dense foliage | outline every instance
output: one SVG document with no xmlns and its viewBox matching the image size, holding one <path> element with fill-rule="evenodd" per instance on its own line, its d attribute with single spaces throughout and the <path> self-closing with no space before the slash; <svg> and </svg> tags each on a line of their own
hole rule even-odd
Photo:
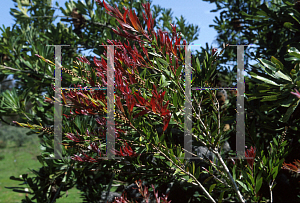
<svg viewBox="0 0 300 203">
<path fill-rule="evenodd" d="M 57 160 L 47 159 L 53 155 L 53 129 L 47 132 L 45 126 L 30 124 L 18 123 L 19 125 L 32 128 L 34 133 L 44 131 L 41 135 L 44 141 L 44 152 L 38 158 L 44 167 L 39 170 L 35 179 L 29 178 L 24 174 L 21 178 L 30 186 L 33 198 L 26 197 L 27 203 L 35 199 L 39 202 L 52 201 L 62 196 L 61 191 L 65 191 L 75 185 L 83 191 L 86 201 L 93 202 L 100 201 L 102 192 L 107 192 L 103 201 L 108 201 L 109 192 L 122 191 L 122 184 L 134 182 L 139 179 L 145 180 L 147 184 L 153 184 L 154 195 L 151 196 L 147 189 L 140 192 L 144 199 L 150 198 L 159 203 L 158 195 L 164 203 L 165 196 L 161 192 L 170 191 L 167 198 L 173 202 L 224 201 L 240 202 L 251 201 L 295 201 L 300 187 L 292 181 L 285 183 L 283 170 L 299 173 L 297 157 L 297 153 L 298 135 L 297 111 L 300 96 L 298 92 L 300 79 L 299 70 L 300 52 L 294 47 L 289 47 L 286 61 L 292 61 L 293 67 L 273 56 L 270 61 L 266 59 L 259 59 L 261 64 L 254 66 L 261 72 L 255 71 L 250 72 L 251 78 L 245 78 L 250 87 L 246 91 L 245 101 L 247 114 L 245 120 L 247 149 L 244 155 L 251 159 L 229 159 L 223 147 L 236 131 L 234 124 L 228 131 L 222 131 L 226 123 L 234 123 L 235 96 L 230 97 L 226 104 L 221 106 L 216 96 L 217 91 L 205 90 L 193 91 L 191 104 L 193 127 L 192 125 L 193 147 L 191 152 L 184 149 L 185 115 L 185 84 L 191 79 L 182 72 L 189 64 L 185 64 L 185 47 L 176 45 L 187 45 L 186 41 L 179 35 L 175 25 L 171 25 L 170 33 L 154 29 L 154 22 L 149 3 L 140 5 L 145 9 L 137 15 L 130 9 L 125 8 L 122 14 L 117 7 L 98 1 L 99 7 L 104 7 L 108 14 L 119 23 L 121 27 L 111 29 L 114 34 L 121 37 L 119 41 L 112 37 L 102 43 L 108 45 L 121 45 L 114 48 L 116 124 L 116 147 L 114 151 L 121 159 L 105 159 L 107 142 L 105 138 L 106 126 L 107 101 L 105 91 L 99 90 L 90 91 L 86 90 L 63 92 L 62 97 L 64 103 L 63 156 L 72 156 L 71 160 Z M 62 86 L 91 87 L 105 87 L 109 78 L 107 77 L 108 67 L 107 62 L 109 54 L 106 46 L 99 61 L 95 56 L 92 61 L 80 56 L 72 69 L 68 63 L 63 64 L 63 70 L 71 75 Z M 218 54 L 215 49 L 210 56 L 206 53 L 198 58 L 193 55 L 191 59 L 192 69 L 192 87 L 213 87 L 215 82 L 216 68 L 222 53 L 226 55 L 227 46 Z M 9 99 L 18 97 L 16 92 L 7 92 L 2 94 L 4 106 L 11 111 L 19 110 L 20 101 Z M 53 106 L 40 102 L 51 111 L 41 108 L 46 114 L 39 117 L 24 113 L 30 119 L 47 124 L 53 117 Z M 48 65 L 49 75 L 53 75 L 54 64 L 48 55 L 39 52 L 41 66 Z M 299 12 L 288 3 L 281 8 L 293 13 L 293 18 L 299 23 Z M 202 147 L 209 149 L 214 158 L 207 159 L 196 152 Z M 293 195 L 285 198 L 277 192 L 285 187 L 289 188 Z M 201 162 L 182 159 L 188 153 L 193 153 Z M 54 88 L 52 83 L 53 91 L 49 87 L 46 102 L 53 104 L 52 96 Z M 114 202 L 127 202 L 125 193 Z M 175 183 L 179 183 L 179 189 L 174 188 Z M 177 195 L 185 191 L 185 197 Z M 170 190 L 168 183 L 174 183 Z M 176 134 L 173 129 L 180 130 Z M 141 190 L 140 181 L 137 185 Z M 298 27 L 289 27 L 293 30 Z M 241 97 L 242 93 L 236 94 Z"/>
</svg>

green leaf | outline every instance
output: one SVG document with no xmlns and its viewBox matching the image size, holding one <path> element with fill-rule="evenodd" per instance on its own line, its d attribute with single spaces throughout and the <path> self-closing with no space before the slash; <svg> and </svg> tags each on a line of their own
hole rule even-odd
<svg viewBox="0 0 300 203">
<path fill-rule="evenodd" d="M 165 157 L 161 155 L 158 153 L 159 154 L 154 154 L 153 158 L 154 157 L 158 159 L 165 159 Z"/>
<path fill-rule="evenodd" d="M 240 184 L 246 191 L 249 191 L 248 187 L 247 186 L 247 185 L 242 182 L 238 180 L 235 181 Z"/>
<path fill-rule="evenodd" d="M 260 179 L 263 172 L 264 171 L 260 171 L 257 176 L 256 179 L 256 180 Z"/>
<path fill-rule="evenodd" d="M 208 62 L 208 60 L 209 56 L 208 58 L 208 53 L 205 51 L 206 58 L 205 58 Z"/>
<path fill-rule="evenodd" d="M 204 59 L 203 64 L 204 70 L 208 70 L 207 69 L 206 61 Z"/>
<path fill-rule="evenodd" d="M 64 184 L 66 182 L 67 176 L 67 172 L 64 176 L 63 180 L 62 181 Z"/>
<path fill-rule="evenodd" d="M 285 159 L 283 158 L 279 161 L 278 165 L 281 166 Z"/>
<path fill-rule="evenodd" d="M 169 63 L 161 58 L 155 58 L 157 59 L 163 64 L 167 66 L 169 66 Z"/>
<path fill-rule="evenodd" d="M 173 67 L 176 67 L 176 59 L 174 55 L 172 58 L 172 63 Z"/>
<path fill-rule="evenodd" d="M 294 54 L 298 54 L 299 57 L 300 55 L 300 53 L 298 49 L 294 47 L 291 47 L 288 51 L 289 54 L 292 54 L 294 51 Z"/>
<path fill-rule="evenodd" d="M 255 16 L 261 15 L 262 16 L 269 17 L 265 11 L 261 10 L 260 10 L 256 12 L 257 15 Z"/>
<path fill-rule="evenodd" d="M 275 72 L 276 72 L 275 64 L 274 64 L 271 62 L 265 59 L 259 59 L 261 58 L 258 59 L 264 66 L 265 67 Z"/>
<path fill-rule="evenodd" d="M 247 175 L 249 178 L 252 184 L 253 186 L 254 184 L 255 183 L 253 178 L 248 172 Z"/>
<path fill-rule="evenodd" d="M 146 136 L 148 134 L 145 128 L 143 126 L 142 129 Z"/>
<path fill-rule="evenodd" d="M 216 184 L 212 184 L 214 185 L 211 185 L 209 189 L 209 193 L 211 193 L 214 188 L 215 188 Z"/>
<path fill-rule="evenodd" d="M 268 96 L 263 96 L 263 99 L 259 102 L 270 101 L 277 101 L 278 100 L 278 96 L 280 96 L 280 94 L 276 95 Z M 272 106 L 266 105 L 267 108 L 272 108 Z"/>
<path fill-rule="evenodd" d="M 162 57 L 162 56 L 156 53 L 150 52 L 148 53 L 150 54 L 157 57 Z"/>
<path fill-rule="evenodd" d="M 236 180 L 236 174 L 235 169 L 236 171 L 236 165 L 234 165 L 233 168 L 232 172 L 233 180 Z"/>
<path fill-rule="evenodd" d="M 285 58 L 286 61 L 292 61 L 292 60 L 296 61 L 300 61 L 300 53 L 295 47 L 291 47 L 288 51 L 288 53 L 286 57 Z M 288 57 L 288 56 L 292 56 L 293 57 Z"/>
<path fill-rule="evenodd" d="M 181 72 L 182 68 L 182 66 L 179 66 L 176 72 L 176 77 L 178 78 Z"/>
<path fill-rule="evenodd" d="M 80 130 L 81 128 L 82 124 L 81 126 L 81 121 L 78 116 L 75 118 L 75 124 Z M 79 131 L 79 133 L 80 133 L 80 132 Z"/>
<path fill-rule="evenodd" d="M 283 86 L 280 84 L 278 84 L 273 81 L 263 77 L 257 75 L 251 72 L 251 74 L 250 72 L 251 77 L 257 78 L 256 79 L 264 81 L 266 83 L 277 86 Z"/>
<path fill-rule="evenodd" d="M 299 61 L 300 61 L 300 58 L 294 57 L 286 57 L 285 60 L 288 61 L 296 61 L 294 62 Z"/>
<path fill-rule="evenodd" d="M 191 177 L 187 182 L 189 183 L 193 182 L 193 179 Z"/>
<path fill-rule="evenodd" d="M 290 22 L 286 22 L 284 23 L 284 27 L 286 27 L 286 28 L 299 32 L 297 31 L 300 31 L 293 26 L 295 25 Z"/>
<path fill-rule="evenodd" d="M 284 67 L 282 63 L 277 59 L 273 56 L 271 58 L 271 62 L 275 64 L 276 64 L 276 68 L 278 68 L 280 70 L 284 70 Z"/>
<path fill-rule="evenodd" d="M 273 173 L 273 180 L 275 180 L 276 176 L 277 178 L 278 170 L 278 166 L 274 167 L 272 171 Z"/>
<path fill-rule="evenodd" d="M 218 203 L 221 203 L 223 201 L 223 197 L 225 192 L 224 190 L 220 195 L 218 201 Z"/>
<path fill-rule="evenodd" d="M 191 82 L 191 85 L 193 83 L 196 78 L 196 76 L 194 76 Z"/>
<path fill-rule="evenodd" d="M 37 156 L 38 161 L 44 166 L 44 158 L 43 160 L 42 156 Z"/>
<path fill-rule="evenodd" d="M 278 184 L 276 183 L 272 186 L 271 191 L 273 191 L 274 187 Z"/>
<path fill-rule="evenodd" d="M 196 68 L 199 74 L 201 71 L 200 61 L 199 60 L 197 56 L 196 61 L 197 65 L 196 63 Z"/>
<path fill-rule="evenodd" d="M 198 168 L 197 166 L 196 173 L 195 175 L 194 173 L 195 178 L 198 179 L 200 175 L 200 167 L 201 169 L 200 165 Z"/>
<path fill-rule="evenodd" d="M 196 163 L 192 162 L 192 173 L 194 176 L 195 172 L 195 164 Z"/>
<path fill-rule="evenodd" d="M 258 15 L 250 15 L 243 11 L 241 11 L 241 13 L 243 16 L 247 16 L 244 18 L 247 20 L 251 20 L 256 19 L 261 20 L 266 19 L 266 16 L 264 15 L 263 17 Z M 264 12 L 261 14 L 267 14 Z"/>
<path fill-rule="evenodd" d="M 262 67 L 265 71 L 267 73 L 271 76 L 278 79 L 280 78 L 291 82 L 292 80 L 288 75 L 284 74 L 280 71 L 278 70 L 285 70 L 283 65 L 279 60 L 272 56 L 271 58 L 271 62 L 267 60 L 263 59 L 258 59 L 264 66 Z M 269 69 L 264 69 L 267 68 Z"/>
<path fill-rule="evenodd" d="M 166 54 L 166 58 L 168 65 L 170 62 L 170 55 L 168 54 Z"/>
<path fill-rule="evenodd" d="M 177 168 L 174 173 L 173 175 L 175 175 L 179 173 L 180 171 L 181 173 L 181 170 Z"/>
<path fill-rule="evenodd" d="M 256 181 L 255 189 L 256 195 L 258 193 L 262 185 L 263 178 L 262 177 Z"/>
<path fill-rule="evenodd" d="M 174 93 L 173 100 L 173 104 L 176 108 L 177 105 L 178 99 L 178 94 L 176 93 Z"/>
<path fill-rule="evenodd" d="M 157 132 L 156 133 L 155 137 L 153 137 L 154 139 L 155 144 L 158 144 L 159 142 L 159 138 Z"/>
<path fill-rule="evenodd" d="M 278 146 L 278 142 L 277 141 L 274 136 L 273 140 L 275 145 Z"/>
<path fill-rule="evenodd" d="M 253 193 L 254 190 L 253 189 L 252 185 L 248 182 L 246 182 L 247 185 L 251 192 Z"/>
<path fill-rule="evenodd" d="M 161 75 L 160 81 L 160 85 L 162 85 L 166 83 L 166 79 L 164 75 Z"/>
<path fill-rule="evenodd" d="M 262 161 L 263 161 L 263 165 L 266 165 L 267 163 L 267 161 L 266 156 L 263 156 Z"/>
<path fill-rule="evenodd" d="M 289 119 L 291 115 L 297 107 L 299 105 L 300 99 L 299 101 L 298 99 L 297 104 L 293 104 L 289 107 L 287 111 L 283 117 L 282 122 L 286 123 Z"/>
<path fill-rule="evenodd" d="M 170 167 L 172 167 L 173 164 L 171 163 L 173 162 L 167 161 L 166 164 Z"/>
<path fill-rule="evenodd" d="M 274 76 L 279 79 L 280 78 L 285 80 L 288 81 L 292 82 L 292 79 L 287 75 L 286 75 L 280 71 L 279 71 L 275 73 Z"/>
<path fill-rule="evenodd" d="M 209 181 L 213 178 L 213 176 L 209 176 L 208 178 L 204 180 L 203 184 L 204 184 Z M 203 173 L 208 173 L 206 171 Z"/>
<path fill-rule="evenodd" d="M 159 141 L 161 143 L 162 143 L 165 137 L 165 133 L 164 133 L 160 136 Z"/>
</svg>

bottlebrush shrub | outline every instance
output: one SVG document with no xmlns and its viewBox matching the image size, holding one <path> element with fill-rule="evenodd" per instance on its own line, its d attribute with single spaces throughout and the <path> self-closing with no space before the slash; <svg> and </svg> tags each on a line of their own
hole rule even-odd
<svg viewBox="0 0 300 203">
<path fill-rule="evenodd" d="M 211 167 L 207 168 L 196 165 L 194 161 L 184 160 L 185 154 L 189 153 L 197 157 L 192 151 L 185 151 L 182 142 L 177 142 L 175 137 L 171 132 L 171 128 L 178 128 L 184 133 L 185 110 L 184 104 L 186 96 L 184 86 L 185 81 L 182 72 L 185 62 L 184 56 L 185 48 L 178 45 L 186 45 L 185 40 L 178 36 L 176 26 L 171 25 L 174 31 L 170 34 L 159 30 L 154 32 L 153 21 L 149 3 L 143 5 L 145 11 L 143 15 L 147 30 L 142 27 L 134 11 L 124 8 L 124 15 L 118 9 L 97 0 L 100 5 L 105 7 L 109 15 L 114 16 L 122 28 L 112 30 L 117 34 L 133 41 L 134 45 L 108 40 L 107 45 L 114 45 L 115 101 L 116 110 L 115 115 L 116 125 L 115 129 L 116 147 L 113 152 L 122 159 L 106 160 L 106 126 L 107 101 L 105 91 L 101 90 L 94 90 L 64 91 L 61 96 L 64 102 L 64 106 L 71 108 L 70 115 L 64 114 L 63 144 L 70 144 L 74 148 L 64 150 L 66 155 L 73 155 L 73 160 L 113 172 L 113 179 L 129 182 L 133 180 L 144 179 L 153 183 L 158 187 L 171 181 L 183 181 L 200 191 L 187 198 L 193 201 L 200 200 L 201 195 L 212 202 L 227 200 L 243 202 L 248 201 L 258 201 L 261 197 L 260 190 L 262 186 L 263 180 L 268 183 L 272 192 L 274 181 L 277 175 L 286 142 L 282 141 L 271 147 L 277 148 L 270 153 L 271 162 L 268 162 L 265 154 L 261 152 L 259 156 L 262 160 L 260 164 L 256 164 L 256 155 L 259 151 L 255 153 L 253 148 L 245 154 L 253 160 L 247 162 L 251 167 L 247 167 L 246 160 L 235 161 L 232 165 L 223 159 L 221 146 L 228 137 L 228 133 L 222 131 L 224 126 L 221 113 L 215 91 L 201 90 L 193 92 L 192 113 L 193 128 L 191 133 L 194 146 L 204 146 L 215 154 L 217 161 L 205 160 Z M 107 50 L 99 61 L 95 56 L 93 62 L 95 67 L 90 69 L 91 63 L 84 57 L 78 58 L 76 70 L 71 73 L 65 66 L 61 69 L 81 81 L 74 87 L 107 87 Z M 202 66 L 197 58 L 192 57 L 192 68 L 193 74 L 192 87 L 211 87 L 216 67 L 213 62 L 220 54 L 214 54 L 209 57 L 207 53 Z M 207 188 L 198 180 L 201 173 L 206 173 L 210 176 L 205 182 L 212 178 L 213 182 Z M 185 203 L 185 199 L 172 198 L 172 202 L 180 201 Z M 47 98 L 46 101 L 53 103 L 53 99 Z M 51 65 L 49 61 L 40 56 L 39 57 Z M 158 127 L 162 127 L 162 132 L 158 132 Z M 86 115 L 84 118 L 77 115 Z"/>
</svg>

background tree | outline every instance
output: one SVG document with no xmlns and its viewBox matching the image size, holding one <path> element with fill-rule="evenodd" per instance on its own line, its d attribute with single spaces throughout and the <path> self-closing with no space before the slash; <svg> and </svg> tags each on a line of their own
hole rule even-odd
<svg viewBox="0 0 300 203">
<path fill-rule="evenodd" d="M 294 88 L 299 89 L 299 85 L 298 78 L 292 75 L 297 71 L 297 60 L 293 58 L 299 49 L 299 1 L 244 1 L 240 0 L 226 1 L 217 1 L 203 0 L 216 3 L 217 9 L 210 11 L 213 12 L 224 9 L 221 13 L 219 19 L 216 16 L 215 25 L 209 25 L 216 29 L 219 34 L 216 40 L 220 44 L 227 40 L 231 44 L 253 44 L 258 46 L 257 48 L 245 47 L 245 69 L 252 77 L 245 77 L 246 85 L 246 95 L 249 99 L 245 102 L 247 123 L 253 123 L 245 130 L 249 135 L 253 133 L 258 137 L 264 137 L 264 151 L 270 150 L 267 146 L 270 141 L 275 137 L 280 137 L 283 129 L 285 130 L 284 137 L 289 141 L 292 151 L 286 159 L 289 163 L 300 157 L 296 155 L 299 150 L 299 141 L 295 141 L 295 137 L 299 137 L 297 132 L 299 128 L 298 124 L 300 107 L 295 99 L 290 93 Z M 232 61 L 236 61 L 236 54 L 237 52 L 235 47 L 229 47 L 225 52 L 221 59 L 222 63 Z M 294 201 L 297 197 L 297 190 L 285 190 L 288 194 L 288 201 Z M 281 171 L 279 177 L 288 176 L 292 184 L 298 181 L 292 178 L 286 171 Z M 278 191 L 288 188 L 281 179 L 276 179 L 282 185 L 277 187 Z M 287 201 L 287 196 L 283 196 L 277 195 L 275 201 Z M 253 66 L 249 65 L 249 60 L 257 60 L 258 64 Z M 282 86 L 282 87 L 270 84 L 271 80 Z M 269 62 L 262 60 L 258 61 L 259 58 L 268 59 Z M 250 135 L 250 140 L 246 141 L 254 144 Z M 232 70 L 236 71 L 236 65 Z"/>
<path fill-rule="evenodd" d="M 2 75 L 0 79 L 0 93 L 1 93 L 7 90 L 12 90 L 13 84 L 13 79 L 9 78 L 5 75 Z M 0 121 L 0 128 L 2 125 L 2 121 Z M 12 119 L 17 120 L 15 116 L 13 119 L 12 117 Z M 5 57 L 2 57 L 2 59 L 5 59 Z M 13 120 L 10 120 L 10 121 L 11 122 Z"/>
</svg>

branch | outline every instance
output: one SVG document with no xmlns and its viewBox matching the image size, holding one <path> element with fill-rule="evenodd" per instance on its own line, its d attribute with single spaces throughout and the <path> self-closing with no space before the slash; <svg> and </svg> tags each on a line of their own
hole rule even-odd
<svg viewBox="0 0 300 203">
<path fill-rule="evenodd" d="M 18 127 L 22 127 L 14 123 L 10 123 L 6 121 L 1 117 L 3 116 L 0 116 L 0 120 L 6 124 L 10 126 Z"/>
<path fill-rule="evenodd" d="M 175 163 L 174 163 L 172 159 L 170 158 L 157 147 L 153 144 L 150 141 L 149 144 L 150 144 L 160 153 L 166 158 L 174 165 L 184 173 L 190 176 L 197 184 L 203 192 L 208 198 L 211 202 L 215 203 L 215 201 L 208 192 L 203 186 L 193 175 L 188 172 L 186 172 L 183 168 L 179 166 Z M 131 122 L 130 123 L 131 127 L 132 127 L 137 131 L 139 131 L 142 136 L 143 136 L 145 140 L 147 140 L 145 136 L 142 134 L 144 133 L 138 130 L 133 126 Z"/>
<path fill-rule="evenodd" d="M 218 152 L 214 150 L 215 151 L 213 151 L 216 156 L 217 156 L 224 168 L 229 177 L 231 182 L 232 182 L 232 184 L 234 187 L 234 189 L 238 197 L 239 201 L 244 203 L 245 202 L 246 202 L 244 198 L 241 194 L 231 174 L 229 170 L 223 160 L 221 156 Z"/>
<path fill-rule="evenodd" d="M 30 73 L 32 72 L 28 70 L 26 71 L 27 70 L 22 70 L 16 69 L 2 65 L 0 65 L 1 67 L 5 69 L 9 69 L 15 71 L 20 71 L 26 73 Z"/>
<path fill-rule="evenodd" d="M 214 179 L 223 184 L 229 188 L 232 188 L 225 182 L 224 182 L 218 178 L 212 173 L 209 172 L 206 168 L 202 167 L 205 171 L 206 171 L 211 175 L 215 178 Z"/>
<path fill-rule="evenodd" d="M 190 173 L 186 171 L 176 164 L 174 163 L 172 159 L 171 159 L 161 151 L 154 145 L 151 143 L 152 146 L 157 150 L 166 158 L 171 162 L 184 173 L 191 177 L 193 179 L 208 198 L 211 202 L 215 203 L 215 201 L 208 192 L 198 180 Z"/>
<path fill-rule="evenodd" d="M 111 180 L 110 180 L 106 194 L 105 202 L 106 201 L 107 203 L 108 199 L 107 201 L 109 194 L 109 193 L 111 189 L 114 177 L 115 177 L 115 173 L 113 173 L 112 176 Z"/>
<path fill-rule="evenodd" d="M 269 184 L 270 196 L 270 202 L 273 202 L 273 197 L 272 188 L 274 181 L 274 179 L 271 184 L 271 180 Z"/>
<path fill-rule="evenodd" d="M 1 64 L 0 66 L 2 66 L 2 68 L 11 70 L 16 71 L 18 71 L 26 73 L 31 73 L 34 71 L 26 70 L 22 70 L 16 69 L 2 65 Z M 56 79 L 47 75 L 48 76 L 44 78 L 55 80 Z M 39 73 L 38 75 L 40 75 Z M 45 74 L 44 76 L 46 76 Z"/>
<path fill-rule="evenodd" d="M 15 81 L 11 79 L 9 80 L 5 80 L 0 82 L 1 84 L 12 81 Z"/>
</svg>

